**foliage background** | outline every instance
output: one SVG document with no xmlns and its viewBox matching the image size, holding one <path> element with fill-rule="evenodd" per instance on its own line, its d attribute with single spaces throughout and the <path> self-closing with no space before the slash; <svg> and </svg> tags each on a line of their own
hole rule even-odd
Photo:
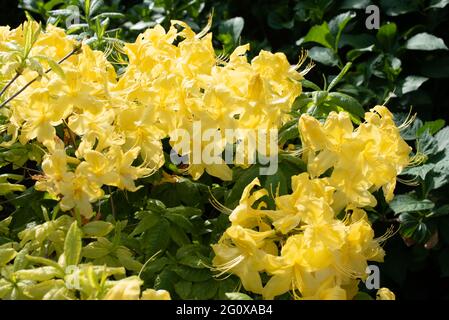
<svg viewBox="0 0 449 320">
<path fill-rule="evenodd" d="M 300 99 L 307 99 L 325 115 L 330 106 L 320 94 L 348 62 L 352 62 L 352 66 L 335 89 L 355 99 L 348 102 L 366 110 L 389 99 L 387 106 L 402 120 L 412 107 L 419 117 L 403 134 L 410 144 L 426 155 L 421 166 L 414 168 L 403 178 L 414 178 L 419 184 L 415 186 L 399 184 L 396 193 L 402 194 L 389 206 L 381 202 L 371 216 L 376 230 L 380 234 L 392 223 L 401 227 L 401 231 L 388 241 L 385 248 L 387 254 L 385 263 L 380 265 L 382 285 L 391 288 L 399 299 L 449 299 L 449 202 L 447 198 L 449 173 L 448 128 L 442 129 L 449 118 L 449 102 L 447 90 L 449 86 L 449 18 L 449 0 L 344 1 L 318 0 L 300 1 L 296 0 L 260 1 L 245 0 L 217 1 L 143 0 L 123 1 L 100 1 L 96 13 L 115 12 L 124 15 L 111 15 L 101 28 L 90 21 L 86 27 L 71 32 L 97 38 L 93 45 L 105 48 L 107 40 L 104 31 L 111 30 L 109 35 L 130 41 L 144 29 L 159 23 L 166 27 L 172 19 L 185 20 L 198 32 L 206 24 L 209 13 L 214 12 L 212 30 L 216 47 L 228 53 L 240 43 L 250 42 L 254 53 L 264 49 L 285 52 L 291 63 L 296 63 L 301 48 L 307 49 L 317 65 L 306 78 L 318 86 L 309 85 Z M 165 256 L 156 260 L 143 274 L 146 285 L 171 289 L 181 298 L 224 298 L 223 293 L 235 286 L 232 277 L 218 287 L 210 279 L 209 271 L 192 272 L 187 266 L 195 266 L 194 257 L 207 260 L 208 248 L 186 246 L 185 234 L 201 243 L 212 242 L 226 226 L 226 222 L 216 216 L 207 199 L 207 186 L 214 182 L 206 176 L 196 183 L 186 179 L 175 188 L 166 184 L 144 188 L 135 194 L 114 193 L 116 219 L 129 219 L 137 224 L 142 216 L 134 217 L 134 213 L 144 207 L 151 210 L 152 216 L 145 216 L 140 230 L 141 242 L 132 237 L 123 238 L 122 242 L 128 247 L 149 257 L 162 247 L 175 253 L 175 257 Z M 21 0 L 17 3 L 1 0 L 0 24 L 15 27 L 24 20 L 26 9 L 36 20 L 55 22 L 64 21 L 64 11 L 58 11 L 72 4 L 82 7 L 78 1 L 61 1 Z M 231 206 L 239 198 L 242 187 L 237 183 L 214 188 L 215 196 Z M 368 30 L 365 25 L 365 9 L 370 3 L 380 7 L 381 30 Z M 2 213 L 19 210 L 25 217 L 23 221 L 14 221 L 13 225 L 19 229 L 26 222 L 38 220 L 40 215 L 33 215 L 25 203 L 15 202 Z M 207 231 L 208 227 L 195 217 L 199 209 L 210 215 L 213 233 Z M 242 184 L 253 176 L 250 172 L 237 172 Z M 285 128 L 285 141 L 297 138 Z M 413 37 L 422 33 L 433 35 L 424 39 Z M 157 223 L 159 227 L 156 232 L 145 232 Z M 287 177 L 293 169 L 285 165 L 283 169 Z M 155 247 L 144 247 L 142 243 L 158 243 Z M 179 234 L 164 235 L 179 229 Z M 205 288 L 212 295 L 204 297 Z M 163 218 L 157 216 L 168 209 Z M 32 200 L 35 194 L 21 201 Z M 186 215 L 189 223 L 184 221 Z"/>
</svg>

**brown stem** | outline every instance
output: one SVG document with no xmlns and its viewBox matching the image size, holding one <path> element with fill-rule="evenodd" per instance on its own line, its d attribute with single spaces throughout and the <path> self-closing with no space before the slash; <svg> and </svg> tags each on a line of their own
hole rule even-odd
<svg viewBox="0 0 449 320">
<path fill-rule="evenodd" d="M 0 93 L 0 97 L 4 94 L 9 87 L 10 86 L 14 83 L 14 82 L 20 75 L 20 73 L 18 72 L 16 72 L 15 76 L 3 87 Z"/>
<path fill-rule="evenodd" d="M 21 88 L 20 90 L 15 93 L 1 104 L 0 107 L 1 108 L 3 107 L 15 98 L 21 93 L 25 90 L 32 84 L 40 78 L 40 74 L 39 76 L 37 76 Z M 76 54 L 80 49 L 80 47 L 78 46 L 73 49 L 73 50 L 60 60 L 59 59 L 58 64 L 60 64 L 62 63 L 74 54 Z M 50 68 L 45 71 L 46 74 L 50 72 L 53 69 L 51 68 Z"/>
</svg>

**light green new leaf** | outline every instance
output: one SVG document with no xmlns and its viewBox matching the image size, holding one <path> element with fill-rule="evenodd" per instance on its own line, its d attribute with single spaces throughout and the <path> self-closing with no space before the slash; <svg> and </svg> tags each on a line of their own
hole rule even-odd
<svg viewBox="0 0 449 320">
<path fill-rule="evenodd" d="M 333 36 L 330 32 L 329 26 L 326 22 L 322 22 L 324 23 L 320 25 L 316 25 L 311 28 L 305 37 L 297 41 L 296 44 L 299 45 L 303 43 L 310 42 L 315 42 L 320 44 L 330 49 L 334 47 L 335 40 Z"/>
<path fill-rule="evenodd" d="M 26 280 L 41 281 L 45 281 L 50 280 L 56 277 L 63 277 L 63 275 L 60 270 L 54 267 L 50 266 L 45 266 L 40 268 L 32 269 L 28 269 L 20 270 L 15 272 L 15 276 L 19 279 Z"/>
<path fill-rule="evenodd" d="M 71 225 L 67 233 L 64 245 L 64 249 L 65 265 L 67 266 L 74 265 L 78 264 L 81 256 L 82 244 L 81 237 L 82 239 L 82 233 L 75 220 Z"/>
<path fill-rule="evenodd" d="M 114 228 L 114 225 L 111 223 L 103 221 L 93 221 L 86 224 L 82 227 L 82 231 L 84 235 L 88 236 L 99 237 L 103 237 L 110 233 Z"/>
<path fill-rule="evenodd" d="M 254 300 L 251 297 L 243 293 L 237 292 L 229 292 L 231 293 L 226 293 L 226 297 L 230 300 Z"/>
<path fill-rule="evenodd" d="M 0 267 L 2 267 L 9 263 L 12 259 L 14 259 L 17 254 L 17 252 L 12 248 L 1 248 L 0 251 Z"/>
<path fill-rule="evenodd" d="M 348 71 L 351 68 L 352 64 L 351 62 L 348 62 L 343 68 L 339 74 L 332 80 L 327 89 L 327 91 L 331 91 L 340 81 Z"/>
</svg>

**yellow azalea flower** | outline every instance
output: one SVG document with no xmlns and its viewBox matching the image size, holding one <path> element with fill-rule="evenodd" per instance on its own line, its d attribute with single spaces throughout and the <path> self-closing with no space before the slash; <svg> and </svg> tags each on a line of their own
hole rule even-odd
<svg viewBox="0 0 449 320">
<path fill-rule="evenodd" d="M 279 210 L 267 213 L 269 217 L 273 220 L 273 226 L 278 230 L 285 234 L 298 226 L 302 222 L 309 224 L 319 223 L 325 221 L 331 221 L 334 217 L 334 213 L 331 207 L 334 188 L 329 185 L 326 179 L 311 179 L 307 173 L 303 173 L 292 177 L 292 185 L 293 193 L 281 196 L 275 198 L 276 205 Z"/>
<path fill-rule="evenodd" d="M 104 110 L 102 113 L 94 114 L 88 112 L 84 112 L 80 114 L 73 114 L 69 117 L 68 124 L 69 128 L 77 135 L 81 137 L 81 141 L 76 152 L 76 156 L 80 158 L 84 157 L 85 153 L 95 148 L 95 150 L 101 152 L 113 145 L 117 145 L 122 146 L 126 141 L 113 125 L 115 118 L 115 114 L 113 110 Z"/>
<path fill-rule="evenodd" d="M 151 174 L 152 170 L 148 168 L 142 167 L 136 167 L 132 166 L 132 164 L 139 154 L 140 148 L 136 147 L 125 152 L 121 148 L 117 146 L 112 146 L 108 152 L 108 156 L 114 164 L 114 172 L 118 174 L 118 181 L 111 185 L 114 185 L 121 189 L 125 189 L 131 191 L 135 191 L 138 189 L 135 185 L 134 181 L 140 178 L 142 178 Z"/>
<path fill-rule="evenodd" d="M 115 283 L 107 292 L 103 299 L 104 300 L 171 300 L 170 296 L 168 292 L 164 290 L 147 289 L 141 293 L 140 287 L 144 283 L 139 277 L 135 276 L 131 276 L 117 281 Z"/>
<path fill-rule="evenodd" d="M 376 296 L 376 300 L 396 300 L 395 294 L 387 288 L 381 288 L 377 291 Z"/>
<path fill-rule="evenodd" d="M 336 190 L 331 184 L 329 178 L 311 178 L 307 172 L 292 177 L 292 193 L 275 197 L 276 210 L 267 210 L 261 198 L 268 195 L 266 190 L 253 190 L 260 184 L 258 179 L 253 180 L 244 190 L 238 206 L 232 212 L 229 217 L 231 224 L 217 244 L 213 245 L 215 256 L 213 263 L 216 270 L 225 273 L 233 273 L 239 277 L 245 289 L 262 295 L 266 299 L 271 299 L 290 291 L 296 299 L 352 299 L 356 294 L 360 279 L 366 279 L 367 261 L 383 262 L 384 252 L 379 243 L 384 237 L 374 239 L 374 233 L 365 212 L 355 206 L 348 206 L 343 220 L 338 219 L 333 208 Z M 260 276 L 263 271 L 268 277 L 268 281 L 261 284 Z"/>
<path fill-rule="evenodd" d="M 77 167 L 76 171 L 80 176 L 84 176 L 90 181 L 95 181 L 99 185 L 111 185 L 118 184 L 119 176 L 117 172 L 114 172 L 114 163 L 109 159 L 108 159 L 107 155 L 97 151 L 89 150 L 84 155 L 85 161 L 81 162 Z"/>
<path fill-rule="evenodd" d="M 44 55 L 56 61 L 60 60 L 70 52 L 74 48 L 77 43 L 74 39 L 67 37 L 64 29 L 55 26 L 49 23 L 45 28 L 45 29 L 37 40 L 32 49 L 32 55 Z"/>
<path fill-rule="evenodd" d="M 21 133 L 19 139 L 19 141 L 23 144 L 35 138 L 49 148 L 53 148 L 54 144 L 55 131 L 54 127 L 62 123 L 63 119 L 70 113 L 71 109 L 69 108 L 61 108 L 53 98 L 47 89 L 41 88 L 43 89 L 36 89 L 29 97 L 29 104 L 21 103 L 17 104 L 16 108 L 13 112 L 17 114 L 23 121 Z"/>
<path fill-rule="evenodd" d="M 253 208 L 254 203 L 264 196 L 268 195 L 268 192 L 264 189 L 256 191 L 251 194 L 253 188 L 260 185 L 259 179 L 255 178 L 249 185 L 247 185 L 243 191 L 239 204 L 232 212 L 229 217 L 232 224 L 242 226 L 246 228 L 253 228 L 259 226 L 263 223 L 262 218 L 267 214 L 267 210 L 259 210 L 263 207 L 267 205 L 262 202 L 259 204 L 258 208 Z"/>
<path fill-rule="evenodd" d="M 121 131 L 123 136 L 126 137 L 125 141 L 124 148 L 140 147 L 140 152 L 144 161 L 147 166 L 156 170 L 162 166 L 164 162 L 164 157 L 162 147 L 161 139 L 165 137 L 166 133 L 159 129 L 155 126 L 156 118 L 153 110 L 141 106 L 137 106 L 134 108 L 123 109 L 118 115 L 117 120 L 118 129 Z"/>
<path fill-rule="evenodd" d="M 332 173 L 329 179 L 331 185 L 337 189 L 334 208 L 338 211 L 342 209 L 348 204 L 353 204 L 360 207 L 376 205 L 376 200 L 371 193 L 382 187 L 387 201 L 392 199 L 397 176 L 408 163 L 411 149 L 400 136 L 399 130 L 393 120 L 393 116 L 385 106 L 377 106 L 365 115 L 366 121 L 354 130 L 347 112 L 330 113 L 324 124 L 322 124 L 312 117 L 307 115 L 302 115 L 299 121 L 299 128 L 304 150 L 303 158 L 307 161 L 308 171 L 312 176 L 319 176 L 325 173 L 328 169 L 333 168 Z"/>
<path fill-rule="evenodd" d="M 146 290 L 142 292 L 141 300 L 171 300 L 170 294 L 168 291 L 164 290 L 158 290 L 150 289 L 146 289 Z"/>
<path fill-rule="evenodd" d="M 259 272 L 264 269 L 264 262 L 266 254 L 261 248 L 264 247 L 266 239 L 274 234 L 274 231 L 257 232 L 250 229 L 246 229 L 239 226 L 232 226 L 225 231 L 218 244 L 212 245 L 215 255 L 213 262 L 216 271 L 220 271 L 220 275 L 229 272 L 236 274 L 240 278 L 245 289 L 257 293 L 262 293 L 262 284 Z"/>
</svg>

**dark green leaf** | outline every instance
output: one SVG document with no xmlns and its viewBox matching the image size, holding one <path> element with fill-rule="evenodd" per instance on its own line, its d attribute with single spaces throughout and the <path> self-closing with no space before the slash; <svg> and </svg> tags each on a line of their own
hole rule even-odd
<svg viewBox="0 0 449 320">
<path fill-rule="evenodd" d="M 322 47 L 314 46 L 309 51 L 309 55 L 312 59 L 325 65 L 331 66 L 335 66 L 338 65 L 338 58 L 337 56 L 332 49 Z"/>
<path fill-rule="evenodd" d="M 354 98 L 350 96 L 343 93 L 335 92 L 330 92 L 328 96 L 328 100 L 332 103 L 346 111 L 356 116 L 363 118 L 364 116 L 365 111 L 359 102 Z"/>
<path fill-rule="evenodd" d="M 161 219 L 158 223 L 151 228 L 145 231 L 143 235 L 142 242 L 142 246 L 148 256 L 151 256 L 157 252 L 165 250 L 169 243 L 170 239 L 169 228 L 169 224 L 167 220 Z"/>
<path fill-rule="evenodd" d="M 437 37 L 431 34 L 426 33 L 424 32 L 425 33 L 420 33 L 414 36 L 408 40 L 406 44 L 406 48 L 410 50 L 422 50 L 429 51 L 441 49 L 445 50 L 449 50 L 448 49 L 443 40 L 443 39 Z"/>
<path fill-rule="evenodd" d="M 421 200 L 417 199 L 415 195 L 409 194 L 402 194 L 397 196 L 389 203 L 390 207 L 394 212 L 395 214 L 399 214 L 405 212 L 411 212 L 427 210 L 433 209 L 435 205 L 433 202 L 427 199 Z"/>
<path fill-rule="evenodd" d="M 397 31 L 397 27 L 395 23 L 387 23 L 389 24 L 384 24 L 378 31 L 376 37 L 381 46 L 386 50 L 390 50 L 392 47 L 395 40 L 396 35 Z"/>
<path fill-rule="evenodd" d="M 181 265 L 177 265 L 173 267 L 173 271 L 179 276 L 185 280 L 195 282 L 199 282 L 208 280 L 212 278 L 212 276 L 209 270 L 207 269 L 192 268 L 185 266 Z"/>
</svg>

